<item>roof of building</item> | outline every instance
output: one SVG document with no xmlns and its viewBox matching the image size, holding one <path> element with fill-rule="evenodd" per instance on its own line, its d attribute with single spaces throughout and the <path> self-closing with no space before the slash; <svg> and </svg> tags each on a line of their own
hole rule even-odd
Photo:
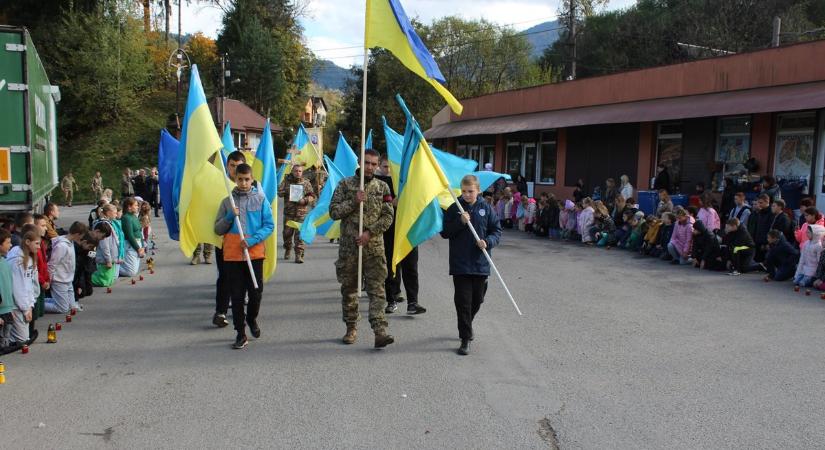
<svg viewBox="0 0 825 450">
<path fill-rule="evenodd" d="M 224 101 L 224 122 L 229 121 L 233 130 L 255 131 L 262 132 L 267 119 L 242 102 L 238 100 L 226 98 Z M 215 118 L 216 112 L 217 99 L 212 99 L 209 103 L 210 110 Z M 283 133 L 283 128 L 275 124 L 271 124 L 271 130 L 275 133 Z M 222 129 L 224 124 L 220 124 Z"/>
<path fill-rule="evenodd" d="M 446 108 L 433 117 L 433 127 L 424 134 L 428 139 L 585 125 L 593 124 L 664 120 L 746 113 L 795 110 L 825 107 L 825 98 L 821 92 L 820 82 L 825 81 L 825 66 L 818 62 L 825 53 L 825 40 L 640 70 L 502 92 L 463 100 L 464 114 L 458 117 Z M 778 88 L 783 86 L 799 86 L 787 91 Z"/>
</svg>

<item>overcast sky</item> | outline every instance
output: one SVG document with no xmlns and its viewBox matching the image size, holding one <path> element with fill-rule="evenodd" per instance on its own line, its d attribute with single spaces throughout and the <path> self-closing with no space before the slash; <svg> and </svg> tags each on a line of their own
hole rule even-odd
<svg viewBox="0 0 825 450">
<path fill-rule="evenodd" d="M 365 0 L 310 0 L 309 15 L 302 20 L 308 47 L 321 59 L 329 59 L 343 67 L 361 63 L 362 59 L 360 47 L 363 43 L 364 11 Z M 501 25 L 510 24 L 519 31 L 556 18 L 559 0 L 400 0 L 409 17 L 417 17 L 425 23 L 444 16 L 456 15 L 468 19 L 485 19 Z M 200 31 L 211 37 L 216 37 L 221 25 L 221 11 L 216 8 L 193 4 L 188 6 L 184 1 L 183 14 L 183 31 L 191 33 Z M 636 0 L 611 0 L 607 9 L 620 9 L 633 4 Z"/>
</svg>

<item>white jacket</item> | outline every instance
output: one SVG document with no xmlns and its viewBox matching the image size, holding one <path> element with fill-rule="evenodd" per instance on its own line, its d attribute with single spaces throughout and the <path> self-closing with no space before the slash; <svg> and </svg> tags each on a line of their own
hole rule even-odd
<svg viewBox="0 0 825 450">
<path fill-rule="evenodd" d="M 7 262 L 11 266 L 12 272 L 13 295 L 16 306 L 20 311 L 25 312 L 33 308 L 36 302 L 36 296 L 34 290 L 34 284 L 37 283 L 37 272 L 34 268 L 36 257 L 29 258 L 29 263 L 25 269 L 22 265 L 23 257 L 23 251 L 18 245 L 10 250 L 7 256 Z"/>
<path fill-rule="evenodd" d="M 52 249 L 51 256 L 48 262 L 48 269 L 51 281 L 58 283 L 72 283 L 74 279 L 75 269 L 76 263 L 74 246 L 73 242 L 64 236 L 60 236 L 52 240 Z"/>
</svg>

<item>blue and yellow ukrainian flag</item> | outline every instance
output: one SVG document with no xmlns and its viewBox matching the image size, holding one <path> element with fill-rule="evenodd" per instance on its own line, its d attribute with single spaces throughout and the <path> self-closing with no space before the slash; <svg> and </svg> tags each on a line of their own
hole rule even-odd
<svg viewBox="0 0 825 450">
<path fill-rule="evenodd" d="M 266 256 L 263 268 L 263 275 L 264 281 L 268 281 L 275 273 L 277 260 L 277 234 L 278 189 L 279 183 L 270 124 L 271 120 L 267 119 L 262 136 L 254 156 L 253 175 L 258 182 L 258 187 L 270 203 L 273 211 L 273 219 L 275 223 L 275 230 L 265 242 Z"/>
<path fill-rule="evenodd" d="M 381 47 L 388 50 L 404 65 L 410 70 L 431 84 L 440 95 L 444 98 L 455 113 L 461 115 L 463 107 L 455 97 L 444 87 L 445 79 L 433 57 L 416 32 L 398 0 L 367 0 L 365 28 L 365 48 Z"/>
<path fill-rule="evenodd" d="M 345 177 L 352 176 L 354 175 L 356 170 L 359 166 L 358 163 L 358 159 L 352 147 L 349 145 L 341 132 L 339 132 L 339 138 L 333 162 Z"/>
<path fill-rule="evenodd" d="M 316 235 L 320 234 L 329 239 L 334 239 L 340 237 L 340 221 L 332 220 L 329 215 L 329 209 L 331 200 L 336 187 L 345 178 L 354 174 L 345 175 L 327 156 L 324 156 L 327 170 L 329 176 L 326 183 L 322 189 L 315 207 L 309 213 L 300 227 L 300 231 L 301 239 L 308 244 L 312 244 Z"/>
<path fill-rule="evenodd" d="M 294 158 L 295 162 L 302 165 L 306 168 L 313 167 L 321 167 L 324 161 L 318 157 L 320 153 L 312 142 L 310 137 L 302 124 L 301 124 L 294 140 L 294 147 L 298 149 L 299 153 Z"/>
<path fill-rule="evenodd" d="M 210 161 L 223 146 L 211 116 L 199 76 L 197 66 L 193 65 L 191 70 L 190 85 L 180 141 L 181 156 L 179 161 L 175 187 L 178 199 L 178 217 L 180 228 L 180 247 L 185 256 L 190 257 L 199 243 L 208 243 L 222 247 L 222 238 L 214 233 L 214 224 L 220 204 L 227 195 L 225 180 L 227 176 Z"/>
<path fill-rule="evenodd" d="M 394 244 L 392 266 L 393 274 L 397 265 L 401 261 L 416 247 L 442 230 L 442 214 L 438 199 L 439 194 L 450 188 L 450 184 L 431 150 L 418 125 L 412 117 L 408 110 L 404 107 L 408 119 L 404 139 L 404 149 L 400 169 L 398 197 L 398 204 L 396 212 Z"/>
<path fill-rule="evenodd" d="M 228 120 L 224 128 L 221 140 L 223 144 L 223 147 L 220 153 L 223 162 L 225 168 L 227 161 L 228 155 L 235 151 L 234 142 L 232 135 L 230 122 Z"/>
</svg>

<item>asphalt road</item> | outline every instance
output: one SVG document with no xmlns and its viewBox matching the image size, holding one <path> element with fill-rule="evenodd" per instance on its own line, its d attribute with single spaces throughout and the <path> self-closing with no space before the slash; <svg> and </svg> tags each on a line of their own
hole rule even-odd
<svg viewBox="0 0 825 450">
<path fill-rule="evenodd" d="M 376 352 L 366 319 L 362 319 L 359 342 L 351 347 L 340 344 L 344 328 L 333 264 L 338 247 L 322 241 L 308 248 L 304 266 L 280 260 L 277 276 L 265 288 L 260 324 L 264 335 L 241 351 L 232 350 L 233 330 L 212 327 L 215 266 L 191 266 L 165 235 L 164 225 L 155 223 L 161 246 L 156 273 L 134 287 L 121 280 L 110 295 L 100 291 L 85 301 L 86 310 L 65 326 L 56 345 L 34 344 L 29 355 L 5 355 L 7 384 L 0 386 L 0 448 L 472 448 L 653 449 L 824 448 L 825 444 L 825 348 L 822 344 L 825 301 L 792 292 L 789 284 L 764 284 L 758 276 L 729 277 L 632 257 L 626 253 L 537 240 L 516 232 L 507 232 L 494 256 L 525 315 L 518 317 L 497 281 L 491 280 L 487 300 L 478 317 L 472 356 L 458 357 L 451 281 L 447 275 L 447 244 L 438 237 L 421 248 L 421 302 L 429 312 L 415 317 L 395 313 L 389 323 L 398 343 Z M 64 223 L 86 216 L 86 207 L 64 211 Z M 38 322 L 42 333 L 53 318 L 49 315 Z"/>
</svg>

